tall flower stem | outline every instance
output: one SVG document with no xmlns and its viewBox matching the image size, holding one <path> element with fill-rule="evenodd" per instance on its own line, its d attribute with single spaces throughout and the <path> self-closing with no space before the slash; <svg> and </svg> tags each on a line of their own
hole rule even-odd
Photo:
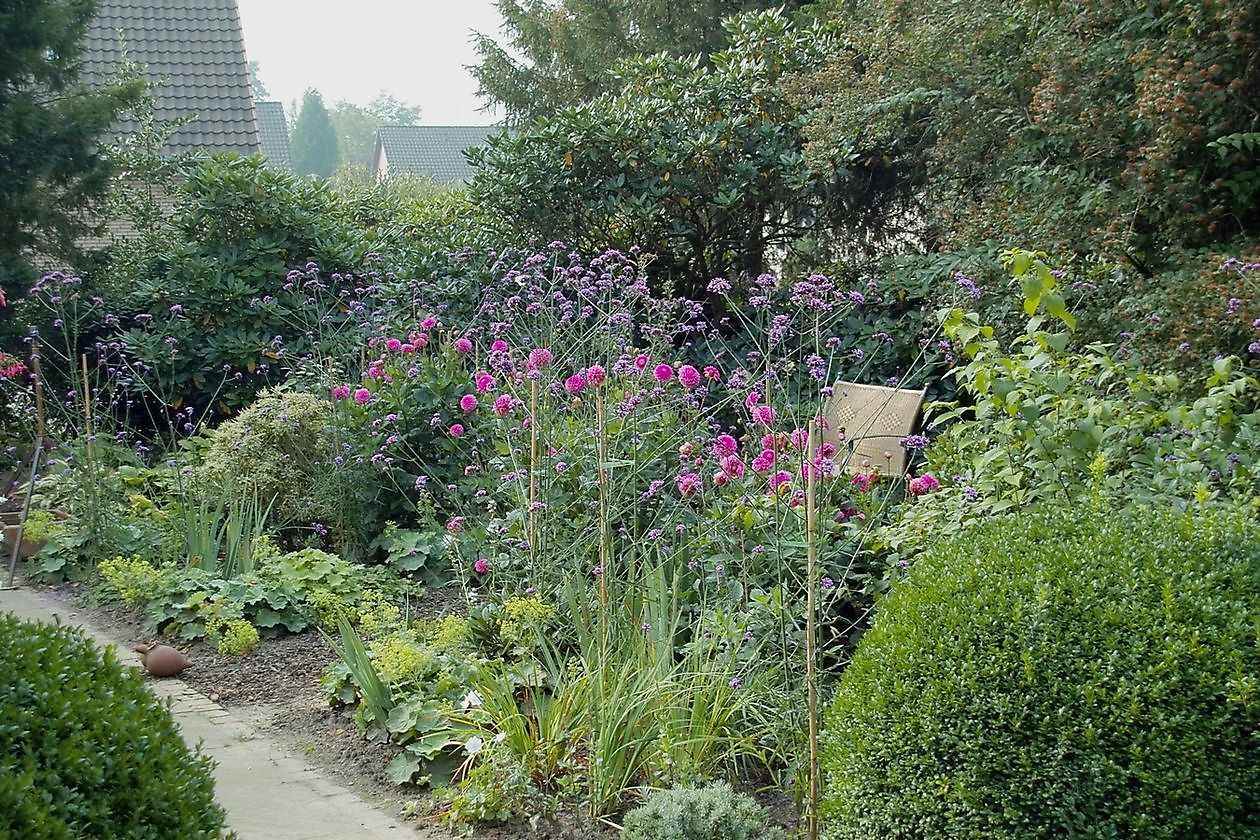
<svg viewBox="0 0 1260 840">
<path fill-rule="evenodd" d="M 807 601 L 805 644 L 808 728 L 809 782 L 807 809 L 807 838 L 817 840 L 819 828 L 819 796 L 820 788 L 818 750 L 818 722 L 815 638 L 816 632 L 816 592 L 818 588 L 817 539 L 817 469 L 815 464 L 817 419 L 810 419 L 808 426 L 806 461 L 806 497 Z"/>
<path fill-rule="evenodd" d="M 609 531 L 608 502 L 608 452 L 604 397 L 603 391 L 597 385 L 596 396 L 596 424 L 598 469 L 599 541 L 598 552 L 600 572 L 599 579 L 600 618 L 602 643 L 606 650 L 608 642 L 607 600 L 607 585 L 610 535 Z"/>
<path fill-rule="evenodd" d="M 91 467 L 93 456 L 93 434 L 91 414 L 91 395 L 86 354 L 81 354 L 81 380 L 83 392 L 83 407 L 86 449 L 88 466 Z"/>
<path fill-rule="evenodd" d="M 537 474 L 538 452 L 538 385 L 536 379 L 530 379 L 530 454 L 528 504 L 530 578 L 536 577 L 536 556 L 538 539 L 537 524 Z"/>
</svg>

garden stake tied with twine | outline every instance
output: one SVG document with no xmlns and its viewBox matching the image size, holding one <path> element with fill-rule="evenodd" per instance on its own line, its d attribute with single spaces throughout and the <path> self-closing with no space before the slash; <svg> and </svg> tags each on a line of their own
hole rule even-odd
<svg viewBox="0 0 1260 840">
<path fill-rule="evenodd" d="M 31 360 L 31 368 L 34 384 L 36 412 L 36 439 L 31 461 L 31 469 L 23 505 L 11 551 L 7 578 L 4 589 L 13 589 L 17 564 L 24 527 L 29 514 L 40 458 L 44 444 L 45 428 L 45 411 L 43 397 L 39 343 L 37 339 L 32 343 Z"/>
</svg>

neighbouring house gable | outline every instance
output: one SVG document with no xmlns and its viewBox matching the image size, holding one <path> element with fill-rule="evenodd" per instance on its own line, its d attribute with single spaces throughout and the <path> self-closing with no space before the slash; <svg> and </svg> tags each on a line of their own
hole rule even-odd
<svg viewBox="0 0 1260 840">
<path fill-rule="evenodd" d="M 155 119 L 161 124 L 192 115 L 196 118 L 172 131 L 165 151 L 172 154 L 186 151 L 255 154 L 261 150 L 240 20 L 235 0 L 97 0 L 97 13 L 85 37 L 81 79 L 88 85 L 99 84 L 119 69 L 124 58 L 144 67 L 145 76 L 161 85 L 155 89 Z M 128 133 L 136 127 L 123 120 L 113 130 L 115 137 Z"/>
<path fill-rule="evenodd" d="M 381 126 L 378 130 L 372 169 L 380 179 L 394 175 L 416 175 L 427 176 L 437 183 L 449 185 L 469 181 L 475 172 L 463 154 L 465 149 L 485 145 L 487 138 L 503 132 L 504 128 L 496 126 Z"/>
<path fill-rule="evenodd" d="M 255 101 L 255 109 L 262 152 L 272 168 L 278 171 L 289 173 L 293 173 L 290 143 L 290 136 L 282 104 L 276 101 Z"/>
</svg>

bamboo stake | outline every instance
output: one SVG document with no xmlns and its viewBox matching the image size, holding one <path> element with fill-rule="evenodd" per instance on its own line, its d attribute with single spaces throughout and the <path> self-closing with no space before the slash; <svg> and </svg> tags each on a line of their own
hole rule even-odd
<svg viewBox="0 0 1260 840">
<path fill-rule="evenodd" d="M 811 419 L 808 426 L 806 474 L 807 615 L 805 646 L 807 689 L 809 777 L 807 815 L 807 835 L 810 840 L 817 840 L 819 831 L 819 804 L 820 782 L 819 776 L 817 686 L 815 641 L 816 627 L 816 593 L 818 582 L 816 534 L 817 530 L 817 470 L 814 462 L 816 449 L 815 434 L 818 421 Z"/>
<path fill-rule="evenodd" d="M 39 343 L 36 339 L 32 344 L 32 354 L 31 358 L 35 395 L 37 431 L 37 438 L 42 439 L 46 434 L 45 417 L 45 409 L 42 384 L 42 377 L 41 356 Z"/>
<path fill-rule="evenodd" d="M 81 365 L 83 396 L 83 411 L 85 423 L 85 436 L 87 458 L 89 469 L 93 460 L 93 436 L 91 420 L 91 400 L 86 353 L 81 355 Z"/>
</svg>

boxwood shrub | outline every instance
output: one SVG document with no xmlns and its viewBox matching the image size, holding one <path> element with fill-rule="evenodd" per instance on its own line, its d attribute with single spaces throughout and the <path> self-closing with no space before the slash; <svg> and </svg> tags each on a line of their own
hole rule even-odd
<svg viewBox="0 0 1260 840">
<path fill-rule="evenodd" d="M 1260 532 L 1254 511 L 1200 508 L 1189 515 L 1144 507 L 1139 510 L 1048 510 L 992 520 L 974 531 L 940 542 L 883 601 L 825 716 L 824 747 L 826 838 L 1256 838 L 1260 832 Z"/>
<path fill-rule="evenodd" d="M 214 801 L 210 759 L 185 746 L 168 710 L 147 691 L 137 670 L 122 666 L 110 649 L 100 653 L 81 632 L 73 628 L 21 622 L 10 616 L 0 616 L 0 791 L 0 838 L 218 838 L 224 835 L 224 812 Z"/>
</svg>

